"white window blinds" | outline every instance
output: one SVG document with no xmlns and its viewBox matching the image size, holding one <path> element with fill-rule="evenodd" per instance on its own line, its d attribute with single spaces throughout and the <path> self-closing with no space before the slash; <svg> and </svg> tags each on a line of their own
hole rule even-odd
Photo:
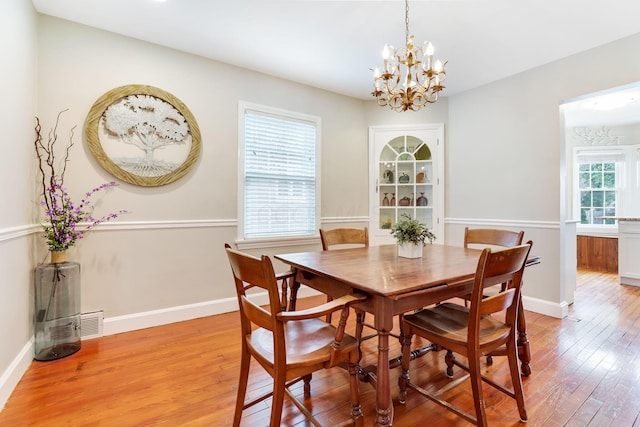
<svg viewBox="0 0 640 427">
<path fill-rule="evenodd" d="M 244 110 L 244 203 L 243 222 L 244 238 L 267 238 L 271 237 L 313 235 L 316 231 L 316 199 L 317 195 L 316 176 L 316 164 L 317 126 L 315 122 L 271 114 L 260 111 Z"/>
</svg>

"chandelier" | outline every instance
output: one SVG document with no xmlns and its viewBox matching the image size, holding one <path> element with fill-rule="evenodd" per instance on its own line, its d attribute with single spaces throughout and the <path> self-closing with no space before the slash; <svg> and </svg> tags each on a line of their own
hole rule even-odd
<svg viewBox="0 0 640 427">
<path fill-rule="evenodd" d="M 400 112 L 409 110 L 418 111 L 429 103 L 435 103 L 438 99 L 438 94 L 445 87 L 441 84 L 446 79 L 445 65 L 439 60 L 433 61 L 434 46 L 429 42 L 425 42 L 422 47 L 414 48 L 413 40 L 414 36 L 409 34 L 409 11 L 408 0 L 405 0 L 405 47 L 397 49 L 387 43 L 384 47 L 383 52 L 384 65 L 382 69 L 378 68 L 374 69 L 374 90 L 371 94 L 377 98 L 378 106 L 389 106 L 392 110 Z"/>
</svg>

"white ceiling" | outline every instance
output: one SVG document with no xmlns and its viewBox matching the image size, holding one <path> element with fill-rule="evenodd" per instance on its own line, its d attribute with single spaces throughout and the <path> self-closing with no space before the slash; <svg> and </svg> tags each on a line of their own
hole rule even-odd
<svg viewBox="0 0 640 427">
<path fill-rule="evenodd" d="M 400 47 L 404 42 L 404 4 L 402 0 L 385 1 L 307 0 L 168 0 L 161 2 L 150 0 L 32 0 L 38 12 L 113 32 L 369 101 L 372 88 L 371 69 L 381 65 L 381 50 L 386 42 Z M 412 0 L 410 4 L 410 30 L 418 43 L 429 39 L 436 47 L 435 56 L 448 61 L 446 87 L 441 95 L 449 96 L 639 32 L 640 0 L 458 0 Z"/>
</svg>

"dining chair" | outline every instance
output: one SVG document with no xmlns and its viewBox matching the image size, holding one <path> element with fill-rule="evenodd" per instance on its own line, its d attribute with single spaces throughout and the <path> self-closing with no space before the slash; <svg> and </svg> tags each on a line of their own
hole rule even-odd
<svg viewBox="0 0 640 427">
<path fill-rule="evenodd" d="M 368 230 L 365 226 L 363 229 L 353 228 L 319 229 L 323 250 L 360 246 L 366 247 L 369 245 Z M 294 308 L 297 298 L 297 294 L 295 290 L 292 291 L 291 300 L 287 304 L 287 285 L 291 288 L 291 280 L 294 280 L 294 274 L 291 270 L 279 274 L 278 279 L 282 284 L 282 298 L 283 310 Z M 327 321 L 331 322 L 331 315 L 328 315 Z M 327 301 L 331 301 L 331 297 L 327 295 Z"/>
<path fill-rule="evenodd" d="M 488 426 L 482 387 L 483 381 L 503 392 L 516 400 L 521 421 L 527 420 L 523 387 L 518 365 L 517 344 L 517 316 L 523 273 L 532 242 L 526 244 L 494 251 L 490 248 L 485 248 L 480 257 L 475 274 L 470 307 L 448 302 L 401 316 L 402 352 L 402 372 L 399 380 L 400 390 L 400 403 L 406 402 L 408 388 L 413 390 L 478 426 Z M 452 362 L 469 373 L 474 404 L 475 416 L 468 413 L 443 398 L 444 394 L 460 384 L 448 384 L 441 393 L 431 392 L 412 382 L 409 375 L 411 343 L 413 335 L 417 335 L 467 358 L 468 364 L 464 364 L 454 358 Z M 503 346 L 506 346 L 512 389 L 508 389 L 482 374 L 480 364 L 481 356 Z M 506 291 L 485 298 L 483 294 L 484 287 L 507 283 Z"/>
<path fill-rule="evenodd" d="M 470 229 L 465 226 L 464 243 L 464 248 L 478 248 L 483 249 L 486 247 L 491 247 L 495 249 L 512 247 L 517 246 L 522 244 L 524 235 L 524 231 L 516 231 L 497 229 Z M 486 296 L 488 292 L 495 293 L 504 290 L 504 284 L 501 284 L 496 287 L 500 289 L 484 290 Z"/>
<path fill-rule="evenodd" d="M 358 377 L 359 365 L 358 341 L 354 337 L 345 333 L 350 304 L 365 300 L 365 295 L 347 295 L 316 307 L 297 311 L 283 311 L 275 274 L 270 257 L 264 255 L 259 258 L 233 250 L 230 245 L 224 244 L 233 273 L 239 306 L 242 341 L 240 376 L 233 422 L 233 426 L 238 427 L 244 410 L 272 396 L 270 427 L 280 426 L 285 393 L 299 410 L 316 426 L 321 425 L 306 406 L 288 388 L 301 380 L 305 381 L 304 394 L 307 399 L 311 392 L 307 385 L 313 372 L 346 364 L 350 382 L 351 419 L 338 425 L 354 425 L 360 427 L 364 424 L 360 403 Z M 251 358 L 256 360 L 273 379 L 273 390 L 263 395 L 245 402 L 249 375 Z M 267 293 L 269 301 L 267 308 L 259 306 L 246 292 L 253 288 Z M 336 327 L 319 318 L 335 311 L 341 311 L 340 321 Z"/>
<path fill-rule="evenodd" d="M 499 229 L 471 229 L 465 226 L 464 239 L 464 248 L 480 248 L 489 247 L 497 249 L 517 246 L 522 244 L 524 235 L 524 231 L 515 231 Z M 486 297 L 504 291 L 507 284 L 503 283 L 495 286 L 490 289 L 485 289 L 482 294 Z M 499 354 L 488 354 L 486 358 L 487 365 L 492 365 L 494 355 L 501 355 Z M 470 296 L 463 297 L 468 307 Z M 451 371 L 452 367 L 448 367 L 450 375 L 453 375 Z"/>
<path fill-rule="evenodd" d="M 319 229 L 323 250 L 329 250 L 350 247 L 369 247 L 368 227 L 363 228 L 347 228 Z M 375 329 L 372 325 L 365 324 L 365 312 L 360 310 L 356 310 L 356 338 L 360 341 L 368 339 L 378 335 L 374 334 L 363 337 L 362 335 L 364 326 Z M 331 315 L 328 314 L 327 321 L 331 323 Z M 331 296 L 327 296 L 327 301 L 331 300 Z"/>
</svg>

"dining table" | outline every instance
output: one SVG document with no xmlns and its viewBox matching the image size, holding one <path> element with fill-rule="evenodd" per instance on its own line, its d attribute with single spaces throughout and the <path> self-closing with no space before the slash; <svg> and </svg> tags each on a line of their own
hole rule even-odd
<svg viewBox="0 0 640 427">
<path fill-rule="evenodd" d="M 290 283 L 289 310 L 295 310 L 298 287 L 304 285 L 335 298 L 348 294 L 356 293 L 365 294 L 368 298 L 356 308 L 373 315 L 373 326 L 378 333 L 377 362 L 371 375 L 374 380 L 376 392 L 376 413 L 375 426 L 390 426 L 393 422 L 393 404 L 391 398 L 389 341 L 394 322 L 394 316 L 415 310 L 453 298 L 469 294 L 472 290 L 475 273 L 481 250 L 441 244 L 426 244 L 423 249 L 423 256 L 419 258 L 405 258 L 397 256 L 397 245 L 385 245 L 324 251 L 301 252 L 274 255 L 276 259 L 290 266 L 293 273 L 293 279 Z M 519 320 L 519 355 L 525 376 L 529 374 L 530 353 L 523 313 Z M 538 263 L 539 257 L 531 257 L 527 265 Z M 524 313 L 520 302 L 520 312 Z"/>
</svg>

